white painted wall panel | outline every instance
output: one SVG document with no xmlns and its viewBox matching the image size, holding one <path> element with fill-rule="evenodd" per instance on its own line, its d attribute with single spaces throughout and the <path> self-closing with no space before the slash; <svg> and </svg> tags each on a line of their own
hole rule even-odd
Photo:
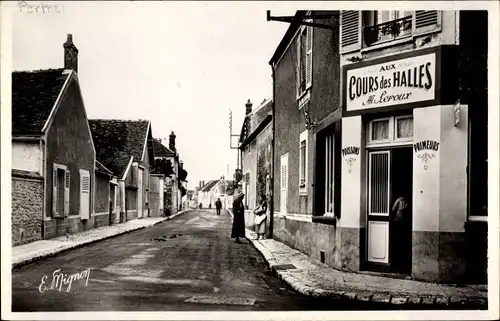
<svg viewBox="0 0 500 321">
<path fill-rule="evenodd" d="M 39 142 L 12 142 L 12 169 L 16 169 L 41 173 L 41 155 Z"/>
</svg>

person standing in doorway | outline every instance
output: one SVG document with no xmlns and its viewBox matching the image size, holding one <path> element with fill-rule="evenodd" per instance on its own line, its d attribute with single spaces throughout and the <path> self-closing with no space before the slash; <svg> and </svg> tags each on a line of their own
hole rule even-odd
<svg viewBox="0 0 500 321">
<path fill-rule="evenodd" d="M 408 233 L 410 232 L 407 227 L 408 225 L 408 210 L 409 206 L 408 202 L 408 198 L 403 195 L 397 198 L 392 207 L 393 216 L 392 231 L 393 229 L 392 237 L 393 249 L 394 267 L 398 270 L 404 269 L 406 262 L 407 253 L 404 252 L 408 251 L 407 246 Z"/>
<path fill-rule="evenodd" d="M 215 203 L 217 215 L 220 215 L 221 214 L 222 202 L 221 203 L 220 199 L 219 197 Z"/>
<path fill-rule="evenodd" d="M 233 210 L 233 222 L 232 229 L 231 238 L 236 238 L 235 243 L 242 243 L 239 239 L 241 237 L 245 237 L 244 207 L 243 201 L 244 194 L 240 192 L 234 197 L 232 212 Z"/>
<path fill-rule="evenodd" d="M 256 209 L 254 211 L 255 217 L 254 221 L 255 225 L 255 231 L 257 235 L 257 241 L 259 238 L 264 239 L 266 230 L 267 206 L 266 196 L 263 193 L 260 197 L 260 203 Z"/>
</svg>

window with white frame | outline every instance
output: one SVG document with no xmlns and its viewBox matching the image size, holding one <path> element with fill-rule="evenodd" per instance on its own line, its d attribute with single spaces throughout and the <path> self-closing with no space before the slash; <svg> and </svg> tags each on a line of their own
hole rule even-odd
<svg viewBox="0 0 500 321">
<path fill-rule="evenodd" d="M 297 49 L 296 48 L 297 54 L 296 55 L 297 59 L 296 63 L 297 95 L 297 99 L 301 100 L 300 105 L 302 105 L 306 102 L 302 99 L 305 96 L 312 85 L 312 61 L 313 39 L 313 26 L 302 26 L 299 33 L 296 43 Z M 308 22 L 312 22 L 312 20 L 305 20 Z"/>
<path fill-rule="evenodd" d="M 335 207 L 334 198 L 334 176 L 335 178 L 334 169 L 334 141 L 335 137 L 333 132 L 325 135 L 324 142 L 325 151 L 324 156 L 324 204 L 324 213 L 334 213 L 334 205 Z"/>
<path fill-rule="evenodd" d="M 385 118 L 375 119 L 368 123 L 367 138 L 367 144 L 382 144 L 405 143 L 411 142 L 413 138 L 413 115 L 406 115 L 404 116 L 394 116 Z"/>
<path fill-rule="evenodd" d="M 307 193 L 307 179 L 308 173 L 307 169 L 308 165 L 308 155 L 307 151 L 308 131 L 306 130 L 300 134 L 299 157 L 299 192 L 302 194 Z"/>
</svg>

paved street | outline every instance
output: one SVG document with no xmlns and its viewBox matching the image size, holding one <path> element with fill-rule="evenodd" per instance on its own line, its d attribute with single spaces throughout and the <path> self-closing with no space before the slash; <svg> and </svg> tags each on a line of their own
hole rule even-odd
<svg viewBox="0 0 500 321">
<path fill-rule="evenodd" d="M 227 212 L 220 216 L 215 216 L 215 210 L 201 210 L 190 212 L 156 226 L 137 231 L 84 247 L 13 270 L 13 311 L 91 311 L 106 310 L 125 311 L 246 310 L 325 310 L 378 308 L 372 305 L 361 306 L 358 301 L 353 307 L 345 304 L 335 306 L 331 302 L 327 305 L 294 292 L 268 270 L 263 259 L 254 247 L 245 240 L 245 244 L 236 244 L 230 238 L 231 220 Z M 54 271 L 59 270 L 68 276 L 77 273 L 82 277 L 73 280 L 68 293 L 69 281 L 54 289 L 50 289 Z M 44 275 L 44 284 L 40 287 Z M 84 272 L 90 268 L 90 273 Z"/>
</svg>

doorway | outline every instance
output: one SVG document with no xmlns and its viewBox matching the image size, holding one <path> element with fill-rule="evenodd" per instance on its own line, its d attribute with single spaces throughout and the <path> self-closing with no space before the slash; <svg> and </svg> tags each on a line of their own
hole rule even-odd
<svg viewBox="0 0 500 321">
<path fill-rule="evenodd" d="M 368 189 L 367 224 L 367 265 L 370 270 L 406 274 L 411 272 L 411 259 L 412 249 L 411 245 L 412 229 L 412 209 L 413 151 L 411 146 L 401 146 L 384 150 L 368 151 Z M 404 202 L 398 201 L 399 206 L 393 206 L 400 196 L 404 198 Z M 401 215 L 396 215 L 399 207 Z"/>
<path fill-rule="evenodd" d="M 391 213 L 390 254 L 391 271 L 396 273 L 407 274 L 411 273 L 412 241 L 412 206 L 413 202 L 412 198 L 413 190 L 413 149 L 409 147 L 392 148 L 391 173 L 391 208 Z M 399 218 L 393 205 L 400 197 L 404 197 L 404 203 L 399 202 L 399 208 L 402 209 L 401 214 Z"/>
</svg>

